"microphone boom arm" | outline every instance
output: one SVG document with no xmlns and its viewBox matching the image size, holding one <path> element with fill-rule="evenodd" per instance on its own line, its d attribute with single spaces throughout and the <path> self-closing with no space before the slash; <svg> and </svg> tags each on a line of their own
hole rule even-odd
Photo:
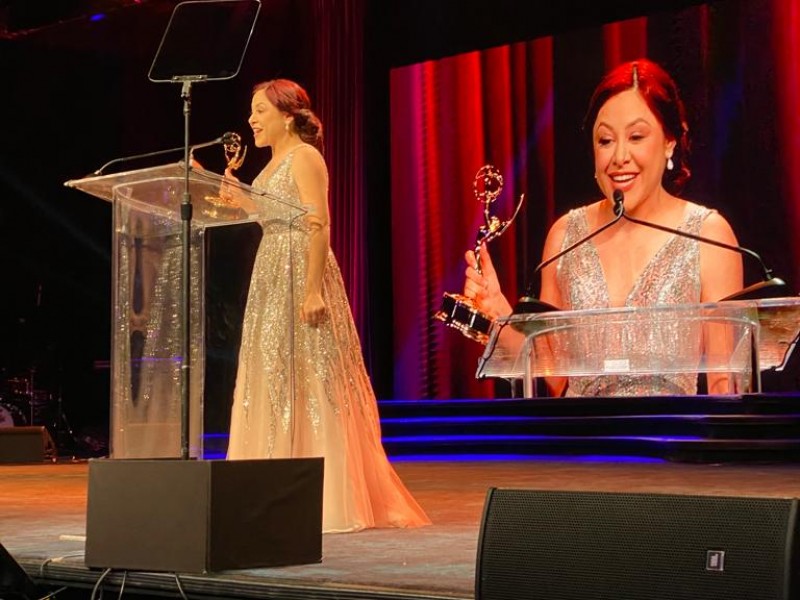
<svg viewBox="0 0 800 600">
<path fill-rule="evenodd" d="M 568 247 L 558 252 L 542 262 L 534 269 L 534 273 L 537 273 L 547 266 L 612 226 L 620 220 L 623 216 L 623 211 L 620 203 L 615 201 L 614 211 L 615 217 L 611 220 L 597 229 L 587 236 L 579 239 Z M 545 311 L 558 310 L 558 308 L 539 300 L 534 296 L 533 291 L 534 284 L 532 280 L 528 285 L 523 296 L 517 302 L 513 310 L 513 314 L 518 314 L 522 312 L 540 312 Z"/>
<path fill-rule="evenodd" d="M 739 246 L 734 246 L 726 243 L 696 235 L 685 231 L 680 231 L 679 235 L 693 239 L 703 243 L 707 243 L 713 245 L 732 251 L 749 255 L 757 261 L 761 268 L 766 282 L 773 279 L 773 275 L 772 270 L 767 267 L 759 255 L 755 252 L 747 248 Z M 653 228 L 669 233 L 676 234 L 675 230 L 661 225 L 640 220 L 629 216 L 623 212 L 624 218 L 634 223 Z"/>
<path fill-rule="evenodd" d="M 744 247 L 732 245 L 684 231 L 637 219 L 626 214 L 624 207 L 624 196 L 621 190 L 615 190 L 613 197 L 615 217 L 610 221 L 587 236 L 580 239 L 542 262 L 534 269 L 535 274 L 550 264 L 615 224 L 623 218 L 633 223 L 652 228 L 672 234 L 682 236 L 752 257 L 758 262 L 764 277 L 763 281 L 758 282 L 724 298 L 721 300 L 733 300 L 767 287 L 787 285 L 782 279 L 774 276 L 772 270 L 768 268 L 762 259 L 756 252 Z M 532 295 L 533 283 L 530 283 L 525 294 L 518 302 L 513 314 L 524 311 L 534 304 L 542 304 Z"/>
<path fill-rule="evenodd" d="M 720 300 L 722 301 L 738 299 L 765 288 L 770 287 L 781 287 L 786 285 L 785 281 L 780 278 L 774 276 L 772 270 L 768 268 L 760 256 L 756 252 L 742 246 L 736 246 L 694 234 L 678 229 L 674 229 L 628 216 L 624 210 L 624 196 L 622 190 L 615 190 L 613 196 L 615 204 L 615 211 L 619 209 L 619 215 L 633 223 L 652 228 L 672 234 L 686 237 L 700 242 L 709 244 L 754 258 L 761 267 L 764 279 Z"/>
<path fill-rule="evenodd" d="M 102 165 L 101 167 L 91 173 L 91 176 L 99 176 L 103 174 L 106 168 L 117 163 L 125 162 L 169 154 L 184 150 L 184 146 L 145 153 L 131 156 L 115 158 Z M 222 143 L 228 134 L 226 134 L 211 141 L 191 146 L 189 155 L 191 159 L 194 150 Z"/>
<path fill-rule="evenodd" d="M 619 211 L 612 220 L 603 225 L 586 237 L 580 239 L 568 247 L 564 249 L 542 262 L 533 270 L 535 274 L 556 260 L 563 256 L 607 229 L 619 221 L 623 217 L 623 213 Z"/>
</svg>

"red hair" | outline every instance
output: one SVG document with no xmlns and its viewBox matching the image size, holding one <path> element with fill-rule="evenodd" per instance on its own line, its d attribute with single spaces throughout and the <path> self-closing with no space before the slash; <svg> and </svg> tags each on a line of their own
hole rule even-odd
<svg viewBox="0 0 800 600">
<path fill-rule="evenodd" d="M 281 111 L 293 117 L 292 126 L 303 141 L 314 146 L 322 153 L 322 123 L 311 109 L 311 102 L 305 89 L 295 82 L 287 79 L 275 79 L 256 84 L 253 89 L 252 94 L 263 91 L 270 102 Z"/>
</svg>

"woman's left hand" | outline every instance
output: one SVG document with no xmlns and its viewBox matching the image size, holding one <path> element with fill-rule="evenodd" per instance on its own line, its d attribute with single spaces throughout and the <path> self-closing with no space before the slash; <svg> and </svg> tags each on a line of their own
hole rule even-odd
<svg viewBox="0 0 800 600">
<path fill-rule="evenodd" d="M 313 327 L 318 326 L 324 320 L 326 313 L 326 306 L 321 294 L 317 293 L 307 295 L 301 307 L 301 321 Z"/>
</svg>

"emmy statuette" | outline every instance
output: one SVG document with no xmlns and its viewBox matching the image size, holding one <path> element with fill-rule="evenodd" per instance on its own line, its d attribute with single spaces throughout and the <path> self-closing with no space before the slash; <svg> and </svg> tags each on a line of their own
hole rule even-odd
<svg viewBox="0 0 800 600">
<path fill-rule="evenodd" d="M 481 272 L 480 254 L 482 245 L 490 242 L 503 234 L 516 217 L 524 200 L 524 194 L 521 195 L 512 216 L 507 221 L 502 221 L 496 216 L 491 214 L 491 206 L 501 193 L 503 186 L 503 176 L 493 165 L 485 165 L 477 171 L 473 181 L 473 188 L 476 199 L 483 205 L 484 223 L 478 230 L 474 250 L 477 271 Z M 486 345 L 493 319 L 479 309 L 471 299 L 461 294 L 445 292 L 443 296 L 441 309 L 435 313 L 434 318 L 460 331 L 468 338 Z"/>
<path fill-rule="evenodd" d="M 229 169 L 233 171 L 238 169 L 243 165 L 247 150 L 247 146 L 242 146 L 241 137 L 238 133 L 230 132 L 223 137 L 223 147 L 226 163 L 226 170 Z M 214 213 L 214 217 L 220 210 L 224 211 L 227 209 L 237 210 L 239 206 L 234 196 L 230 191 L 225 189 L 225 183 L 221 189 L 219 195 L 205 195 L 204 200 L 212 206 L 204 210 L 208 214 Z"/>
</svg>

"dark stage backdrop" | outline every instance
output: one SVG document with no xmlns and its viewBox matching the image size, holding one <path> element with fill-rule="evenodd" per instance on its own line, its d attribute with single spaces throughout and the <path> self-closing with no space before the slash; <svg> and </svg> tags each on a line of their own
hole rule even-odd
<svg viewBox="0 0 800 600">
<path fill-rule="evenodd" d="M 0 402 L 7 382 L 35 375 L 35 387 L 59 397 L 76 430 L 86 427 L 107 427 L 111 316 L 111 205 L 63 185 L 64 181 L 82 177 L 112 158 L 183 146 L 184 118 L 180 84 L 149 82 L 147 74 L 177 1 L 153 0 L 85 1 L 44 5 L 14 0 L 0 3 L 1 122 L 4 141 L 0 146 L 0 252 L 2 259 L 0 327 Z M 308 90 L 325 130 L 325 155 L 330 168 L 332 245 L 339 259 L 368 359 L 371 342 L 368 278 L 372 256 L 368 241 L 365 173 L 369 172 L 369 153 L 365 151 L 365 70 L 370 63 L 364 56 L 366 3 L 361 0 L 268 0 L 263 5 L 240 72 L 235 79 L 193 84 L 189 134 L 192 144 L 214 139 L 226 131 L 239 131 L 249 147 L 246 162 L 237 175 L 250 182 L 269 158 L 268 150 L 254 148 L 247 121 L 253 84 L 279 76 L 296 80 Z M 252 261 L 261 231 L 255 225 L 214 229 L 208 233 L 207 258 L 209 267 L 206 413 L 210 431 L 226 431 L 237 357 L 241 317 Z M 195 155 L 206 167 L 220 172 L 224 165 L 220 147 L 199 150 Z M 182 151 L 169 156 L 126 163 L 108 172 L 180 160 Z"/>
<path fill-rule="evenodd" d="M 501 219 L 508 218 L 520 193 L 528 196 L 518 220 L 490 249 L 504 289 L 512 301 L 525 289 L 540 259 L 545 234 L 555 218 L 571 208 L 596 200 L 590 138 L 580 127 L 591 93 L 604 72 L 621 61 L 647 56 L 663 64 L 675 76 L 686 100 L 693 143 L 691 162 L 693 177 L 683 196 L 721 211 L 730 221 L 742 245 L 755 250 L 789 285 L 785 295 L 796 295 L 800 245 L 796 233 L 800 219 L 800 75 L 796 62 L 800 46 L 800 4 L 795 0 L 727 0 L 664 11 L 603 25 L 566 30 L 553 35 L 396 67 L 391 73 L 391 155 L 394 310 L 394 395 L 400 398 L 492 397 L 511 393 L 497 382 L 476 380 L 474 376 L 482 347 L 431 318 L 441 304 L 442 293 L 462 291 L 465 249 L 471 248 L 484 216 L 471 188 L 475 172 L 486 163 L 498 166 L 505 179 L 505 191 L 492 208 Z M 745 257 L 746 283 L 756 282 L 762 273 L 755 262 Z"/>
</svg>

